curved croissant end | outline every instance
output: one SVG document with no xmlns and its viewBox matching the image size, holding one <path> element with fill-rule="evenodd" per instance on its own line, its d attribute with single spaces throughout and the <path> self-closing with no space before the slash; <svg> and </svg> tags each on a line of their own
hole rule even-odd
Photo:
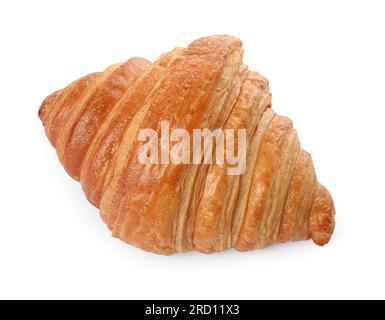
<svg viewBox="0 0 385 320">
<path fill-rule="evenodd" d="M 324 245 L 329 241 L 333 232 L 335 211 L 333 201 L 329 193 L 317 180 L 310 154 L 301 149 L 297 134 L 290 119 L 276 114 L 271 108 L 271 98 L 268 81 L 258 73 L 249 71 L 242 61 L 243 52 L 241 40 L 228 36 L 211 36 L 196 40 L 185 48 L 177 48 L 161 56 L 153 63 L 141 58 L 131 58 L 127 62 L 113 65 L 102 72 L 89 74 L 47 97 L 40 106 L 39 115 L 49 140 L 56 149 L 60 161 L 69 175 L 80 182 L 88 200 L 100 210 L 101 216 L 115 237 L 148 251 L 166 255 L 193 250 L 209 253 L 232 248 L 242 251 L 264 248 L 276 243 L 311 239 L 318 245 Z M 230 129 L 238 135 L 238 129 L 245 129 L 246 153 L 242 174 L 228 175 L 231 163 L 217 164 L 143 164 L 138 159 L 141 145 L 137 138 L 140 129 L 151 129 L 161 135 L 161 120 L 168 120 L 170 129 L 182 128 L 192 135 L 194 129 Z M 170 148 L 177 142 L 170 141 Z"/>
</svg>

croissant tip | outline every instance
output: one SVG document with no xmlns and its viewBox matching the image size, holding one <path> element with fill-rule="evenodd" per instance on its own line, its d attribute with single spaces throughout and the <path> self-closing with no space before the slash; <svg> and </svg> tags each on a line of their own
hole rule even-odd
<svg viewBox="0 0 385 320">
<path fill-rule="evenodd" d="M 49 116 L 49 114 L 54 104 L 54 103 L 60 94 L 61 94 L 62 90 L 58 90 L 53 93 L 45 98 L 41 104 L 38 111 L 38 116 L 42 123 L 44 127 Z"/>
<path fill-rule="evenodd" d="M 43 120 L 44 118 L 45 109 L 45 105 L 46 104 L 42 103 L 39 108 L 38 112 L 38 116 L 41 121 L 42 121 L 43 125 L 45 124 Z"/>
<path fill-rule="evenodd" d="M 334 202 L 329 192 L 323 185 L 319 184 L 318 186 L 317 193 L 312 206 L 310 217 L 310 235 L 314 243 L 320 246 L 324 246 L 329 242 L 334 231 L 335 225 L 335 209 Z"/>
<path fill-rule="evenodd" d="M 46 105 L 43 103 L 39 108 L 38 112 L 38 116 L 44 128 L 45 127 L 46 127 L 47 120 L 48 118 Z"/>
</svg>

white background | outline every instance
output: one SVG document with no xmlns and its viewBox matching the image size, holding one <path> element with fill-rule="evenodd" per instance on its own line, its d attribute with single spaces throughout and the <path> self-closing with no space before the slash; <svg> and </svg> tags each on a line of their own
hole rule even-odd
<svg viewBox="0 0 385 320">
<path fill-rule="evenodd" d="M 0 298 L 76 298 L 179 299 L 189 298 L 236 299 L 289 298 L 385 298 L 385 186 L 384 116 L 385 112 L 385 10 L 384 1 L 164 1 L 14 1 L 0 1 L 0 101 L 1 105 L 0 262 Z M 147 253 L 112 238 L 98 215 L 98 211 L 87 202 L 78 183 L 71 179 L 60 165 L 37 116 L 38 107 L 45 96 L 83 75 L 136 55 L 151 59 L 176 46 L 184 46 L 196 38 L 212 34 L 231 34 L 243 40 L 245 51 L 244 62 L 270 79 L 274 107 L 279 113 L 293 118 L 304 148 L 312 153 L 319 179 L 332 192 L 337 210 L 337 228 L 329 245 L 321 249 L 309 242 L 280 245 L 261 251 L 241 253 L 232 250 L 212 255 L 193 253 L 165 257 Z"/>
</svg>

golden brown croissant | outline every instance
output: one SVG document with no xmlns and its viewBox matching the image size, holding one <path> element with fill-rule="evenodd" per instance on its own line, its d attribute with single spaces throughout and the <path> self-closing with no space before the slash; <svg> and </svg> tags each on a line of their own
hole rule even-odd
<svg viewBox="0 0 385 320">
<path fill-rule="evenodd" d="M 101 216 L 115 237 L 145 250 L 166 255 L 195 249 L 208 254 L 233 247 L 241 251 L 267 247 L 275 243 L 311 239 L 318 245 L 324 245 L 330 240 L 334 227 L 335 208 L 330 194 L 317 180 L 310 154 L 300 148 L 296 132 L 290 119 L 276 114 L 271 108 L 271 97 L 267 80 L 257 73 L 249 71 L 242 63 L 243 51 L 241 41 L 231 36 L 211 36 L 198 39 L 185 48 L 177 48 L 163 55 L 153 63 L 141 58 L 133 58 L 124 63 L 113 65 L 102 72 L 90 74 L 73 82 L 67 87 L 48 96 L 41 105 L 39 113 L 47 135 L 65 169 L 74 179 L 79 180 L 89 201 L 100 209 Z M 229 163 L 158 163 L 144 163 L 139 160 L 142 143 L 137 139 L 140 130 L 149 128 L 160 134 L 162 120 L 167 120 L 171 128 L 182 128 L 193 135 L 194 128 L 246 130 L 246 163 L 243 174 L 228 175 Z"/>
</svg>

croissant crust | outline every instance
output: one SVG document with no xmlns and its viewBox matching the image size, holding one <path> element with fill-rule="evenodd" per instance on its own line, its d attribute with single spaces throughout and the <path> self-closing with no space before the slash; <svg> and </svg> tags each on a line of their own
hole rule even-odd
<svg viewBox="0 0 385 320">
<path fill-rule="evenodd" d="M 330 193 L 317 180 L 310 154 L 302 149 L 291 120 L 275 113 L 271 107 L 271 96 L 267 79 L 256 72 L 251 72 L 242 62 L 243 52 L 241 40 L 230 36 L 211 36 L 198 39 L 185 48 L 177 48 L 160 56 L 154 63 L 138 57 L 131 58 L 127 62 L 113 65 L 103 71 L 87 75 L 48 96 L 40 106 L 39 115 L 49 140 L 57 152 L 60 161 L 69 175 L 80 182 L 88 200 L 100 210 L 101 217 L 115 236 L 128 243 L 148 251 L 166 255 L 193 250 L 210 253 L 232 248 L 242 251 L 264 248 L 276 243 L 311 239 L 318 245 L 322 246 L 329 242 L 334 229 L 335 208 Z M 228 175 L 229 164 L 142 164 L 138 159 L 141 145 L 137 138 L 140 129 L 152 129 L 160 135 L 162 120 L 167 120 L 171 129 L 181 127 L 191 134 L 195 128 L 246 130 L 246 163 L 244 172 L 239 175 Z"/>
</svg>

